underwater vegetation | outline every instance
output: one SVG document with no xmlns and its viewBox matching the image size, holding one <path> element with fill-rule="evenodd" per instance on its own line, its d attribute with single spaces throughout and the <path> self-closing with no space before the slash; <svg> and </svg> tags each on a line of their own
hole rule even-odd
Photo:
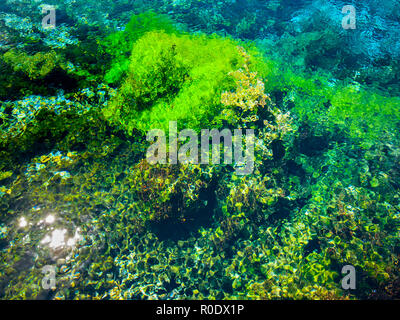
<svg viewBox="0 0 400 320">
<path fill-rule="evenodd" d="M 58 25 L 52 31 L 41 28 L 41 1 L 7 1 L 0 10 L 0 299 L 400 299 L 400 112 L 398 46 L 389 46 L 400 15 L 399 5 L 370 10 L 381 24 L 369 38 L 358 29 L 351 38 L 335 28 L 332 8 L 343 3 L 333 1 L 304 3 L 287 1 L 134 1 L 48 1 L 57 7 Z M 205 164 L 149 164 L 145 156 L 149 145 L 145 134 L 152 129 L 168 130 L 169 121 L 177 121 L 179 129 L 254 129 L 254 171 L 248 175 L 237 175 L 237 163 Z M 357 273 L 357 289 L 346 290 L 341 286 L 342 268 L 345 264 L 354 266 Z M 43 285 L 45 265 L 55 269 L 55 288 Z M 360 26 L 368 18 L 366 3 L 360 7 Z M 369 40 L 360 44 L 354 53 L 351 46 L 361 39 Z"/>
<path fill-rule="evenodd" d="M 157 128 L 166 129 L 170 120 L 176 120 L 186 128 L 200 128 L 201 124 L 211 120 L 217 114 L 221 92 L 231 88 L 230 79 L 226 77 L 227 73 L 237 68 L 240 62 L 240 57 L 237 51 L 235 44 L 230 41 L 216 38 L 211 40 L 205 36 L 171 35 L 161 32 L 148 32 L 133 45 L 129 67 L 117 95 L 104 112 L 105 116 L 121 123 L 131 133 L 133 129 L 146 132 L 150 129 Z"/>
</svg>

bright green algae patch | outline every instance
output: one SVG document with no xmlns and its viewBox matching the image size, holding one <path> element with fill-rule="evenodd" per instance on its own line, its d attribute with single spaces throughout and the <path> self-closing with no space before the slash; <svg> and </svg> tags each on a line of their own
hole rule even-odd
<svg viewBox="0 0 400 320">
<path fill-rule="evenodd" d="M 178 34 L 182 33 L 169 18 L 168 16 L 162 15 L 150 11 L 136 15 L 133 15 L 123 31 L 113 33 L 106 38 L 103 46 L 105 50 L 112 58 L 111 68 L 107 72 L 104 79 L 109 83 L 119 83 L 124 75 L 129 69 L 129 59 L 133 44 L 146 33 L 152 31 L 162 31 L 169 34 L 173 33 Z"/>
<path fill-rule="evenodd" d="M 184 128 L 198 129 L 210 122 L 221 109 L 220 97 L 222 92 L 233 89 L 234 84 L 228 73 L 239 68 L 243 64 L 243 60 L 238 51 L 238 43 L 233 40 L 202 35 L 170 34 L 159 32 L 149 32 L 134 43 L 129 64 L 129 69 L 124 77 L 116 97 L 104 111 L 105 116 L 113 122 L 119 124 L 130 133 L 134 130 L 145 132 L 154 128 L 167 130 L 169 121 L 178 121 L 178 124 Z"/>
<path fill-rule="evenodd" d="M 325 74 L 314 74 L 310 75 L 298 74 L 289 66 L 283 66 L 279 63 L 273 62 L 270 68 L 271 72 L 266 77 L 266 90 L 272 94 L 278 93 L 282 104 L 288 107 L 293 111 L 303 120 L 307 120 L 329 126 L 332 130 L 338 127 L 347 132 L 354 140 L 362 144 L 364 148 L 369 148 L 374 141 L 387 141 L 393 139 L 400 127 L 400 97 L 393 97 L 387 96 L 381 91 L 365 87 L 353 80 L 345 81 L 338 81 Z"/>
</svg>

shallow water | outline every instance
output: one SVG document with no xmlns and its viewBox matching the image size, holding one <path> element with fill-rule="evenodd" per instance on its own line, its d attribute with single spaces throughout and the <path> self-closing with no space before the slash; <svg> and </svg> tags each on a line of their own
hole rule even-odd
<svg viewBox="0 0 400 320">
<path fill-rule="evenodd" d="M 399 299 L 400 209 L 400 147 L 399 143 L 400 113 L 399 59 L 400 7 L 398 1 L 358 1 L 343 11 L 344 1 L 194 1 L 190 0 L 122 1 L 61 1 L 6 0 L 0 7 L 0 299 Z M 219 130 L 211 134 L 215 154 L 203 145 L 202 136 L 213 129 Z M 159 150 L 153 154 L 161 163 L 152 164 L 148 153 L 157 145 Z M 229 158 L 218 142 L 224 128 L 227 136 L 223 139 Z M 219 163 L 212 156 L 221 156 Z"/>
</svg>

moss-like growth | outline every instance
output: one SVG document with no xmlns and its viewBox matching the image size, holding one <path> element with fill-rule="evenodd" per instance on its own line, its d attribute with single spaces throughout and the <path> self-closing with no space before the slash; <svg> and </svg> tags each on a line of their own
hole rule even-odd
<svg viewBox="0 0 400 320">
<path fill-rule="evenodd" d="M 110 83 L 119 83 L 123 76 L 129 70 L 129 59 L 133 44 L 147 32 L 158 30 L 162 30 L 166 33 L 170 34 L 175 33 L 180 33 L 174 25 L 172 21 L 166 16 L 149 11 L 149 12 L 142 13 L 137 15 L 133 15 L 129 23 L 128 23 L 123 31 L 117 32 L 110 35 L 105 39 L 104 46 L 106 53 L 112 57 L 112 63 L 110 69 L 105 76 L 105 80 Z"/>
<path fill-rule="evenodd" d="M 330 129 L 339 128 L 346 132 L 352 138 L 368 149 L 375 141 L 391 139 L 397 134 L 397 127 L 400 121 L 397 111 L 400 105 L 400 97 L 388 97 L 384 92 L 377 90 L 372 90 L 350 79 L 346 81 L 339 81 L 331 78 L 325 74 L 315 74 L 311 76 L 307 76 L 295 72 L 289 67 L 283 66 L 277 63 L 267 77 L 266 90 L 272 94 L 273 100 L 281 103 L 288 108 L 302 121 L 306 120 L 316 124 L 322 123 Z M 314 128 L 320 130 L 322 126 L 318 125 Z"/>
<path fill-rule="evenodd" d="M 223 91 L 233 89 L 234 83 L 228 73 L 242 65 L 243 59 L 237 49 L 237 43 L 231 40 L 201 35 L 197 36 L 168 34 L 164 32 L 148 32 L 134 44 L 130 61 L 129 70 L 122 85 L 119 89 L 119 93 L 104 112 L 107 118 L 114 122 L 121 124 L 130 134 L 135 129 L 145 132 L 152 128 L 167 129 L 170 120 L 178 121 L 179 125 L 195 129 L 209 122 L 221 109 L 221 103 L 220 98 Z"/>
<path fill-rule="evenodd" d="M 53 70 L 57 65 L 59 58 L 54 51 L 47 52 L 45 53 L 39 52 L 33 55 L 28 55 L 27 53 L 14 50 L 10 50 L 5 53 L 3 57 L 5 62 L 11 65 L 15 72 L 22 72 L 27 75 L 30 79 L 34 79 L 43 78 Z"/>
</svg>

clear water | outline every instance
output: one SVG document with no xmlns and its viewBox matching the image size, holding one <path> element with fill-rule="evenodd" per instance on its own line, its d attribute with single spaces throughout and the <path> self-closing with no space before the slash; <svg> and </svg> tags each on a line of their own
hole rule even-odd
<svg viewBox="0 0 400 320">
<path fill-rule="evenodd" d="M 0 299 L 399 299 L 400 212 L 399 73 L 400 5 L 398 1 L 355 1 L 350 8 L 344 1 L 208 1 L 129 1 L 6 0 L 0 4 Z M 145 136 L 154 128 L 166 132 L 166 157 L 172 154 L 170 124 L 178 121 L 178 131 L 191 128 L 198 139 L 193 148 L 200 152 L 201 130 L 255 130 L 254 164 L 246 175 L 238 175 L 239 159 L 218 163 L 183 163 L 149 164 L 147 155 L 152 142 Z M 241 52 L 250 55 L 247 63 Z"/>
</svg>

